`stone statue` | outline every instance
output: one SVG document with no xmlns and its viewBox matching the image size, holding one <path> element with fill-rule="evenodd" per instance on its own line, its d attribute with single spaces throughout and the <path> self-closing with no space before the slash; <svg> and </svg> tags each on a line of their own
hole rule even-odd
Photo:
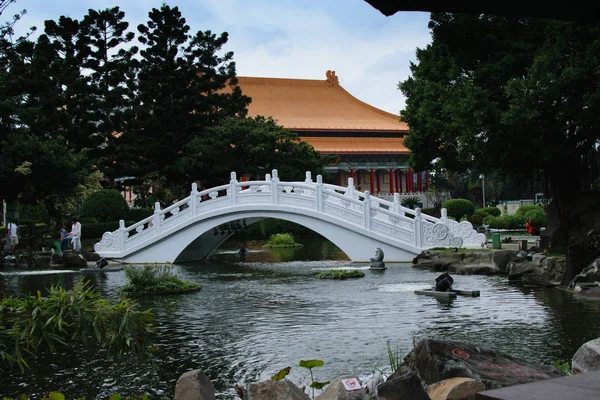
<svg viewBox="0 0 600 400">
<path fill-rule="evenodd" d="M 376 250 L 375 255 L 374 257 L 370 258 L 371 264 L 370 269 L 386 269 L 385 264 L 383 261 L 384 255 L 384 253 L 381 248 L 378 247 Z"/>
</svg>

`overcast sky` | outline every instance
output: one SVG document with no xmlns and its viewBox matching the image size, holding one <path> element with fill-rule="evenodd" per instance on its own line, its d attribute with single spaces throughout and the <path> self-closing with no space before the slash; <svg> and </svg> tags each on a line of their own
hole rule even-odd
<svg viewBox="0 0 600 400">
<path fill-rule="evenodd" d="M 335 70 L 342 86 L 357 98 L 383 110 L 396 114 L 404 107 L 404 98 L 397 88 L 397 83 L 409 76 L 409 61 L 415 60 L 415 48 L 426 46 L 431 40 L 428 28 L 429 13 L 405 12 L 386 17 L 363 0 L 179 0 L 165 2 L 173 7 L 178 5 L 192 32 L 208 30 L 218 33 L 225 31 L 229 33 L 229 41 L 225 47 L 225 51 L 233 51 L 238 75 L 243 76 L 324 79 L 326 70 Z M 148 11 L 161 6 L 163 0 L 18 0 L 2 15 L 4 19 L 22 9 L 27 9 L 27 14 L 19 24 L 19 29 L 34 25 L 43 31 L 43 21 L 63 15 L 78 19 L 84 16 L 89 8 L 100 10 L 118 5 L 125 13 L 131 29 L 147 20 Z"/>
</svg>

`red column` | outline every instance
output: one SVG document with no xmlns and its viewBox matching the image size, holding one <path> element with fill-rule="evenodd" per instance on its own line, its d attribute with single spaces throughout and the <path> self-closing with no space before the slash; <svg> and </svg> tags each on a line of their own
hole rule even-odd
<svg viewBox="0 0 600 400">
<path fill-rule="evenodd" d="M 354 179 L 354 169 L 350 169 L 350 178 Z"/>
<path fill-rule="evenodd" d="M 379 170 L 377 170 L 375 171 L 376 175 L 376 181 L 377 193 L 379 193 L 381 191 L 380 186 L 380 177 Z"/>
<path fill-rule="evenodd" d="M 395 171 L 395 175 L 396 179 L 395 184 L 396 182 L 396 192 L 400 193 L 402 192 L 400 176 L 400 171 L 396 170 Z"/>
<path fill-rule="evenodd" d="M 389 185 L 389 189 L 390 193 L 394 194 L 394 186 L 395 176 L 394 171 L 395 170 L 391 169 L 389 171 L 389 180 L 390 184 Z"/>
<path fill-rule="evenodd" d="M 356 174 L 356 182 L 357 186 L 360 186 L 361 182 L 361 172 L 359 169 Z"/>
<path fill-rule="evenodd" d="M 410 189 L 409 172 L 407 171 L 404 172 L 405 176 L 405 189 L 407 193 L 408 191 L 409 193 Z"/>
<path fill-rule="evenodd" d="M 338 186 L 342 186 L 342 178 L 341 174 L 342 174 L 341 170 L 338 170 L 337 183 Z"/>
<path fill-rule="evenodd" d="M 373 194 L 375 189 L 375 174 L 373 169 L 370 169 L 370 188 L 371 194 Z"/>
<path fill-rule="evenodd" d="M 422 172 L 418 172 L 417 175 L 417 179 L 418 191 L 421 192 L 423 191 L 422 180 Z"/>
<path fill-rule="evenodd" d="M 425 190 L 428 191 L 429 187 L 429 171 L 426 171 L 425 180 Z"/>
<path fill-rule="evenodd" d="M 412 169 L 409 168 L 408 172 L 409 178 L 408 183 L 409 181 L 409 192 L 414 192 L 414 180 L 413 173 Z"/>
</svg>

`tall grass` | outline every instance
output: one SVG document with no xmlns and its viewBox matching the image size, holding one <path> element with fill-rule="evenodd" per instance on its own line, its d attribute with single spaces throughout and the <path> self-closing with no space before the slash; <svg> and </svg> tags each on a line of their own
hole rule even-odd
<svg viewBox="0 0 600 400">
<path fill-rule="evenodd" d="M 125 292 L 144 292 L 167 291 L 176 291 L 186 289 L 200 287 L 197 283 L 186 281 L 179 278 L 173 270 L 172 266 L 166 265 L 156 266 L 150 265 L 146 265 L 142 268 L 138 268 L 131 266 L 125 267 L 125 275 L 128 283 L 120 289 Z"/>
</svg>

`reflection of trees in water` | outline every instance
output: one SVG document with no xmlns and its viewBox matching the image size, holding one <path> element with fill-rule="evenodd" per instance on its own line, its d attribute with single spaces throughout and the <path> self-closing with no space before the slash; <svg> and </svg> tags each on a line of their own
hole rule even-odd
<svg viewBox="0 0 600 400">
<path fill-rule="evenodd" d="M 549 340 L 548 345 L 555 350 L 561 359 L 570 360 L 579 347 L 584 343 L 600 336 L 600 301 L 594 300 L 587 300 L 578 298 L 571 293 L 557 288 L 550 288 L 533 291 L 533 297 L 547 309 L 550 329 L 555 333 Z"/>
</svg>

